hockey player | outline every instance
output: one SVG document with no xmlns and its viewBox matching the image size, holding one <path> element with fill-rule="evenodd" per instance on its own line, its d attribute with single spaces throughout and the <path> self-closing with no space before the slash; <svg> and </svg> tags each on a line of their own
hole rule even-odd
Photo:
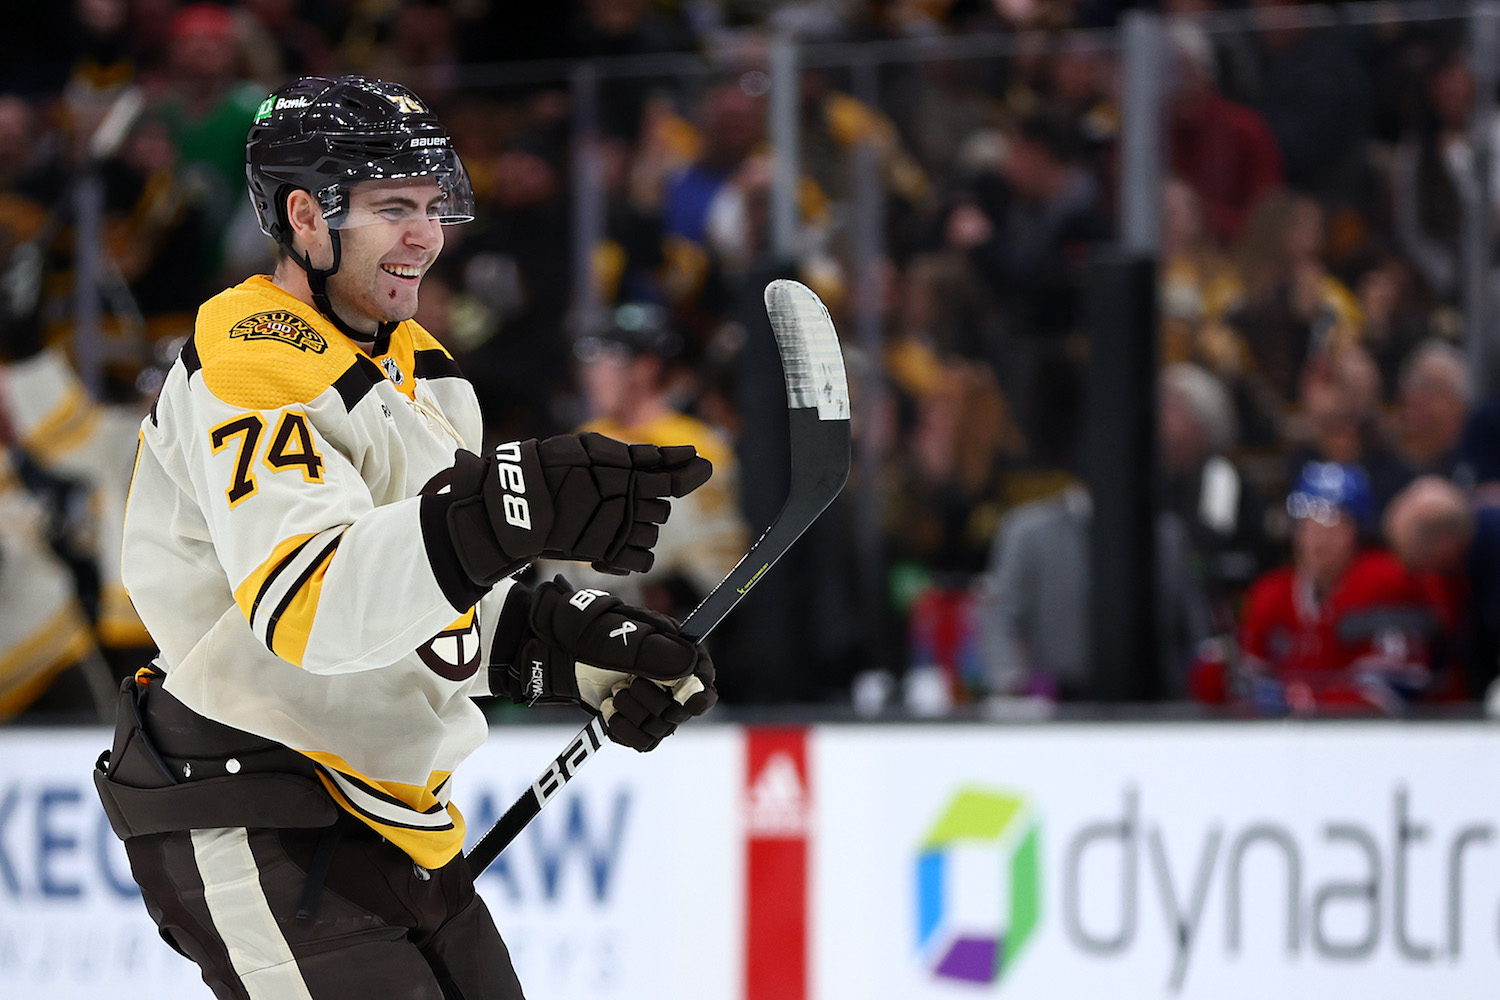
<svg viewBox="0 0 1500 1000">
<path fill-rule="evenodd" d="M 737 504 L 737 464 L 733 449 L 723 435 L 709 423 L 674 408 L 673 361 L 683 345 L 661 306 L 631 302 L 612 310 L 609 321 L 577 345 L 580 379 L 592 418 L 578 429 L 629 442 L 690 443 L 714 464 L 714 480 L 673 506 L 673 532 L 654 549 L 655 562 L 649 572 L 632 575 L 615 591 L 621 598 L 676 616 L 686 615 L 732 570 L 750 543 L 749 530 Z M 580 586 L 608 587 L 608 581 L 588 569 L 569 576 Z M 545 563 L 541 567 L 545 573 L 555 568 Z"/>
<path fill-rule="evenodd" d="M 142 430 L 124 530 L 124 582 L 161 655 L 122 689 L 115 743 L 94 777 L 150 911 L 167 941 L 194 960 L 219 998 L 521 998 L 508 953 L 460 855 L 466 828 L 451 800 L 453 771 L 487 737 L 485 718 L 471 697 L 498 693 L 522 702 L 573 702 L 602 715 L 612 739 L 644 751 L 715 702 L 712 662 L 665 617 L 625 605 L 602 590 L 574 590 L 561 577 L 529 590 L 509 578 L 536 557 L 582 560 L 612 572 L 646 571 L 669 501 L 702 485 L 711 468 L 691 447 L 629 446 L 595 434 L 511 442 L 480 458 L 481 419 L 473 391 L 444 349 L 413 321 L 421 278 L 443 246 L 443 226 L 472 218 L 472 189 L 447 132 L 413 92 L 385 81 L 305 78 L 274 92 L 260 107 L 247 138 L 247 180 L 262 226 L 282 251 L 274 276 L 255 276 L 207 301 Z"/>
</svg>

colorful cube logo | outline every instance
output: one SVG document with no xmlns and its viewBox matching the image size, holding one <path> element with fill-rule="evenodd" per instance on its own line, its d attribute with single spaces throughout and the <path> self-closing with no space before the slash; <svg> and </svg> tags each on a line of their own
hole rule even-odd
<svg viewBox="0 0 1500 1000">
<path fill-rule="evenodd" d="M 923 842 L 916 862 L 918 946 L 928 967 L 936 977 L 971 983 L 994 983 L 1010 968 L 1037 927 L 1040 909 L 1039 824 L 1026 796 L 976 788 L 958 790 Z"/>
</svg>

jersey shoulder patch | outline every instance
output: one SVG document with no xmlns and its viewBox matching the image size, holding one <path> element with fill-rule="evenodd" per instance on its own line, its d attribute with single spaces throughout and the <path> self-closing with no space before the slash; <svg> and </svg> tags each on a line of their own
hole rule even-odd
<svg viewBox="0 0 1500 1000">
<path fill-rule="evenodd" d="M 319 354 L 327 351 L 328 343 L 325 337 L 312 328 L 310 324 L 295 313 L 285 309 L 275 309 L 256 313 L 234 324 L 229 331 L 229 337 L 250 340 L 275 340 L 291 345 L 299 350 Z"/>
<path fill-rule="evenodd" d="M 273 409 L 313 400 L 334 385 L 359 360 L 357 349 L 314 310 L 263 276 L 257 276 L 208 300 L 199 310 L 193 341 L 205 386 L 219 399 L 232 406 L 254 409 Z"/>
</svg>

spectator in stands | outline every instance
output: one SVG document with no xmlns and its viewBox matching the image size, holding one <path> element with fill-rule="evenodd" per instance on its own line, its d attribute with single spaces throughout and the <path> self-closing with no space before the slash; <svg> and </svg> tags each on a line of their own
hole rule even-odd
<svg viewBox="0 0 1500 1000">
<path fill-rule="evenodd" d="M 1217 378 L 1202 367 L 1186 362 L 1166 366 L 1160 377 L 1158 437 L 1162 468 L 1162 505 L 1186 526 L 1190 552 L 1214 611 L 1216 631 L 1229 632 L 1233 606 L 1248 585 L 1272 561 L 1271 545 L 1265 529 L 1264 504 L 1230 457 L 1237 440 L 1233 403 L 1227 390 Z"/>
<path fill-rule="evenodd" d="M 1380 368 L 1383 397 L 1390 400 L 1398 398 L 1401 372 L 1409 356 L 1418 344 L 1430 337 L 1456 335 L 1462 322 L 1451 307 L 1435 306 L 1432 296 L 1408 260 L 1390 248 L 1373 242 L 1367 252 L 1351 263 L 1352 286 L 1363 318 L 1362 342 Z"/>
<path fill-rule="evenodd" d="M 1282 185 L 1281 157 L 1274 137 L 1260 112 L 1222 97 L 1215 85 L 1212 49 L 1204 29 L 1186 20 L 1174 20 L 1169 27 L 1172 43 L 1171 78 L 1168 111 L 1169 163 L 1172 171 L 1186 181 L 1202 200 L 1209 232 L 1224 246 L 1230 245 L 1240 236 L 1249 212 L 1263 194 Z"/>
<path fill-rule="evenodd" d="M 243 10 L 256 21 L 253 31 L 259 58 L 269 62 L 265 70 L 256 70 L 257 79 L 278 81 L 284 77 L 331 73 L 333 69 L 333 54 L 329 38 L 301 7 L 307 6 L 295 0 L 245 0 Z"/>
<path fill-rule="evenodd" d="M 129 0 L 74 0 L 70 5 L 73 15 L 68 33 L 72 60 L 64 90 L 70 113 L 78 115 L 83 119 L 74 126 L 78 135 L 89 135 L 99 118 L 121 90 L 135 84 L 140 70 L 136 41 L 131 30 Z"/>
<path fill-rule="evenodd" d="M 163 77 L 153 83 L 155 112 L 171 131 L 182 164 L 206 190 L 203 200 L 215 228 L 226 226 L 235 212 L 249 209 L 242 192 L 244 181 L 244 136 L 265 94 L 262 85 L 245 78 L 245 64 L 232 12 L 217 4 L 199 1 L 179 10 L 172 18 L 168 66 Z M 219 250 L 215 248 L 210 268 L 217 267 Z"/>
<path fill-rule="evenodd" d="M 708 91 L 699 110 L 698 123 L 702 139 L 701 151 L 693 163 L 668 180 L 663 210 L 665 232 L 700 244 L 704 242 L 710 208 L 715 196 L 765 139 L 764 96 L 749 92 L 738 78 L 717 83 Z"/>
<path fill-rule="evenodd" d="M 1462 271 L 1459 250 L 1463 214 L 1473 208 L 1465 202 L 1465 192 L 1474 190 L 1476 166 L 1470 135 L 1470 124 L 1475 102 L 1475 83 L 1466 52 L 1458 46 L 1436 54 L 1417 91 L 1421 99 L 1418 117 L 1402 136 L 1391 160 L 1389 185 L 1394 236 L 1400 248 L 1439 300 L 1456 305 L 1462 290 Z"/>
<path fill-rule="evenodd" d="M 1090 550 L 1091 498 L 1083 486 L 1073 485 L 1054 497 L 1024 504 L 1009 512 L 994 540 L 988 569 L 980 584 L 976 611 L 990 693 L 1000 695 L 1033 695 L 1088 700 L 1093 696 L 1090 621 Z M 1188 665 L 1196 645 L 1210 634 L 1209 613 L 1189 563 L 1187 531 L 1176 517 L 1165 513 L 1157 523 L 1157 602 L 1160 686 L 1166 697 L 1180 697 L 1186 692 Z"/>
<path fill-rule="evenodd" d="M 1346 205 L 1361 189 L 1366 142 L 1372 125 L 1373 101 L 1367 70 L 1359 62 L 1342 32 L 1325 26 L 1313 27 L 1293 8 L 1298 0 L 1252 0 L 1261 29 L 1253 35 L 1260 47 L 1260 85 L 1254 105 L 1263 114 L 1277 140 L 1288 186 L 1312 194 L 1332 205 Z"/>
<path fill-rule="evenodd" d="M 994 127 L 997 111 L 983 86 L 985 75 L 994 71 L 985 60 L 936 59 L 913 64 L 882 91 L 885 105 L 902 124 L 904 134 L 910 135 L 914 153 L 931 178 L 941 178 L 954 166 L 955 156 L 975 134 Z"/>
<path fill-rule="evenodd" d="M 894 124 L 879 107 L 873 106 L 834 86 L 830 73 L 812 69 L 801 74 L 801 166 L 808 180 L 816 184 L 820 194 L 843 204 L 854 200 L 858 174 L 857 157 L 863 147 L 873 154 L 886 196 L 886 211 L 894 217 L 887 226 L 897 229 L 910 228 L 903 222 L 925 207 L 931 193 L 931 183 L 924 168 L 908 150 Z"/>
<path fill-rule="evenodd" d="M 1326 214 L 1320 201 L 1308 196 L 1278 190 L 1263 197 L 1253 210 L 1232 257 L 1243 287 L 1241 302 L 1229 312 L 1229 321 L 1244 340 L 1251 368 L 1250 376 L 1257 385 L 1264 416 L 1280 423 L 1280 410 L 1296 399 L 1303 367 L 1310 356 L 1358 341 L 1362 319 L 1351 291 L 1331 273 L 1324 259 Z"/>
<path fill-rule="evenodd" d="M 1082 347 L 1080 303 L 1085 260 L 1093 244 L 1109 235 L 1098 179 L 1080 164 L 1081 147 L 1074 123 L 1045 113 L 1025 117 L 1007 134 L 1008 146 L 997 175 L 984 172 L 974 178 L 941 218 L 943 240 L 951 248 L 967 251 L 998 305 L 1003 322 L 1012 377 L 1004 387 L 1016 404 L 1022 428 L 1039 464 L 1063 463 L 1076 414 Z"/>
<path fill-rule="evenodd" d="M 664 8 L 647 0 L 586 0 L 575 5 L 569 30 L 569 53 L 573 58 L 584 59 L 637 56 L 690 51 L 694 47 L 692 37 L 679 19 L 667 15 Z M 670 90 L 670 74 L 658 76 L 634 75 L 610 81 L 599 93 L 598 125 L 604 135 L 633 145 L 640 135 L 644 110 L 654 91 Z"/>
<path fill-rule="evenodd" d="M 61 179 L 51 161 L 55 158 L 55 136 L 43 127 L 43 121 L 30 101 L 20 95 L 0 93 L 0 193 L 7 195 L 4 224 L 13 225 L 20 207 L 12 200 L 16 195 L 32 203 L 23 213 L 30 222 L 23 230 L 20 239 L 31 239 L 50 201 L 58 195 Z"/>
<path fill-rule="evenodd" d="M 670 303 L 691 300 L 700 293 L 709 268 L 703 247 L 679 237 L 667 238 L 663 230 L 662 208 L 667 179 L 690 165 L 696 152 L 698 137 L 690 123 L 677 114 L 668 98 L 647 100 L 635 125 L 638 136 L 633 142 L 619 136 L 603 136 L 595 146 L 607 202 L 604 240 L 594 251 L 593 270 L 598 301 L 607 305 L 637 300 Z"/>
<path fill-rule="evenodd" d="M 1431 473 L 1450 479 L 1456 472 L 1460 461 L 1459 444 L 1472 402 L 1472 379 L 1465 356 L 1458 349 L 1443 341 L 1429 340 L 1418 346 L 1404 365 L 1400 374 L 1393 440 L 1396 452 L 1414 473 Z"/>
<path fill-rule="evenodd" d="M 947 250 L 916 254 L 899 267 L 891 267 L 884 368 L 913 399 L 932 387 L 941 363 L 958 358 L 987 362 L 996 372 L 1004 368 L 1004 357 L 996 341 L 994 306 L 966 253 Z"/>
<path fill-rule="evenodd" d="M 1477 660 L 1478 636 L 1469 570 L 1474 551 L 1476 517 L 1463 491 L 1440 475 L 1425 475 L 1415 480 L 1393 498 L 1382 521 L 1382 533 L 1388 547 L 1425 592 L 1440 618 L 1443 641 L 1434 648 L 1434 676 L 1427 692 L 1427 700 L 1446 701 L 1481 695 L 1485 687 L 1478 682 L 1485 666 Z M 1500 549 L 1487 554 L 1488 559 L 1500 556 Z"/>
<path fill-rule="evenodd" d="M 910 425 L 899 442 L 888 475 L 889 500 L 886 505 L 886 535 L 890 559 L 932 573 L 961 575 L 965 579 L 982 570 L 998 522 L 1006 467 L 1018 457 L 1022 446 L 991 368 L 980 363 L 951 359 L 931 362 L 930 370 L 920 373 L 910 367 L 902 373 L 913 393 Z"/>
<path fill-rule="evenodd" d="M 1366 475 L 1356 466 L 1331 462 L 1311 462 L 1304 466 L 1287 498 L 1287 510 L 1293 521 L 1292 565 L 1270 571 L 1255 582 L 1246 598 L 1240 625 L 1241 675 L 1239 696 L 1260 710 L 1273 713 L 1367 710 L 1396 714 L 1424 694 L 1430 679 L 1432 645 L 1441 621 L 1426 595 L 1392 554 L 1368 545 L 1376 527 L 1375 504 Z"/>
<path fill-rule="evenodd" d="M 2 285 L 8 309 L 20 309 L 35 320 L 44 276 L 31 268 L 43 262 L 31 255 L 36 252 L 47 253 L 60 226 L 57 201 L 62 197 L 67 178 L 59 156 L 57 134 L 43 127 L 43 120 L 30 100 L 14 94 L 0 94 L 0 269 L 7 275 Z M 14 352 L 11 346 L 0 340 L 0 357 Z M 12 253 L 36 241 L 18 257 Z M 3 330 L 7 341 L 14 327 Z M 19 296 L 28 300 L 23 306 L 15 300 Z"/>
<path fill-rule="evenodd" d="M 198 305 L 212 290 L 213 264 L 220 241 L 202 187 L 184 170 L 167 124 L 150 112 L 137 121 L 121 147 L 120 154 L 105 164 L 108 241 L 104 244 L 144 323 L 145 343 L 118 352 L 113 371 L 129 388 L 115 395 L 135 399 L 134 381 L 152 358 L 152 346 L 166 340 L 179 340 L 191 335 Z"/>
<path fill-rule="evenodd" d="M 1226 312 L 1239 303 L 1244 289 L 1228 255 L 1208 231 L 1202 200 L 1189 184 L 1176 177 L 1168 179 L 1163 187 L 1161 264 L 1158 276 L 1161 331 L 1160 360 L 1166 364 L 1193 361 L 1205 366 L 1230 385 L 1239 385 L 1247 360 L 1243 340 L 1226 323 Z"/>
<path fill-rule="evenodd" d="M 1335 351 L 1324 351 L 1309 360 L 1301 377 L 1300 410 L 1288 427 L 1289 447 L 1286 481 L 1294 481 L 1307 461 L 1317 461 L 1359 466 L 1367 478 L 1372 497 L 1374 517 L 1380 517 L 1391 498 L 1414 477 L 1412 469 L 1391 446 L 1379 419 L 1379 374 L 1371 357 L 1360 347 L 1351 345 Z"/>
<path fill-rule="evenodd" d="M 1500 396 L 1492 393 L 1475 407 L 1466 424 L 1460 445 L 1461 461 L 1458 476 L 1463 483 L 1470 484 L 1469 497 L 1474 513 L 1474 534 L 1468 566 L 1474 612 L 1475 636 L 1474 673 L 1470 676 L 1469 692 L 1476 697 L 1484 697 L 1492 688 L 1500 671 Z"/>
<path fill-rule="evenodd" d="M 456 13 L 447 4 L 425 3 L 398 4 L 389 16 L 389 25 L 380 39 L 365 52 L 353 68 L 368 76 L 393 79 L 412 79 L 419 73 L 427 100 L 440 103 L 453 94 L 458 84 L 458 43 L 456 37 Z"/>
<path fill-rule="evenodd" d="M 560 152 L 541 129 L 523 128 L 508 138 L 499 153 L 475 162 L 482 213 L 459 244 L 448 251 L 445 272 L 485 319 L 459 359 L 483 406 L 489 434 L 500 440 L 553 433 L 565 423 L 552 407 L 566 383 L 568 365 L 567 320 L 572 289 L 572 249 L 566 181 Z"/>
</svg>

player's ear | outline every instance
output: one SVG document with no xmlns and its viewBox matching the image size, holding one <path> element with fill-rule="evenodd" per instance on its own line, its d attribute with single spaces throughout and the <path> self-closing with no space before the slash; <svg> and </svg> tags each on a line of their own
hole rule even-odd
<svg viewBox="0 0 1500 1000">
<path fill-rule="evenodd" d="M 315 266 L 329 266 L 329 262 L 319 260 L 328 253 L 324 248 L 328 246 L 328 229 L 316 200 L 310 192 L 302 189 L 293 189 L 287 196 L 287 219 L 298 248 L 312 256 Z"/>
</svg>

